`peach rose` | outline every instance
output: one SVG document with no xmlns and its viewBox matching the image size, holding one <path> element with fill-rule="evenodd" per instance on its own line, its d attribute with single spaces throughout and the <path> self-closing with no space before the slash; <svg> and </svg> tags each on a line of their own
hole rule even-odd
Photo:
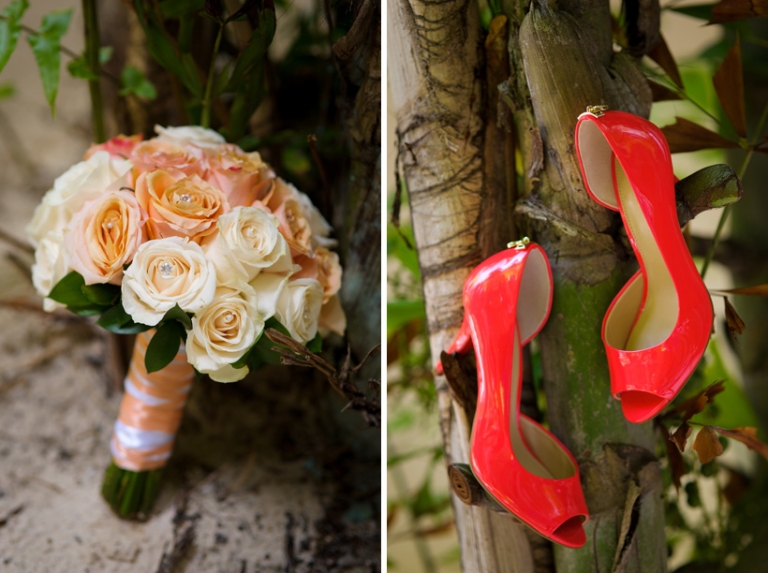
<svg viewBox="0 0 768 573">
<path fill-rule="evenodd" d="M 338 296 L 333 296 L 322 306 L 318 323 L 318 329 L 323 337 L 329 332 L 333 332 L 343 337 L 346 326 L 346 317 Z"/>
<path fill-rule="evenodd" d="M 307 224 L 311 238 L 311 245 L 321 245 L 327 247 L 334 247 L 338 243 L 329 237 L 332 228 L 313 204 L 307 195 L 299 191 L 291 184 L 287 183 L 281 179 L 276 179 L 273 191 L 268 200 L 263 202 L 276 214 L 284 203 L 290 200 L 298 203 L 298 210 L 294 207 L 293 211 L 298 211 Z"/>
<path fill-rule="evenodd" d="M 219 147 L 209 157 L 209 170 L 205 177 L 208 182 L 224 191 L 227 196 L 231 206 L 250 206 L 257 201 L 263 202 L 271 189 L 274 174 L 257 152 L 246 153 L 234 144 L 227 144 Z"/>
<path fill-rule="evenodd" d="M 204 181 L 198 176 L 178 177 L 161 170 L 141 174 L 136 183 L 136 197 L 141 207 L 148 213 L 147 230 L 151 239 L 173 236 L 186 237 L 198 243 L 215 232 L 217 219 L 231 210 L 226 197 L 222 192 Z"/>
<path fill-rule="evenodd" d="M 317 246 L 314 250 L 307 255 L 296 257 L 295 263 L 301 266 L 301 270 L 292 276 L 292 278 L 313 278 L 318 280 L 322 286 L 324 291 L 323 304 L 327 303 L 331 297 L 337 293 L 341 285 L 342 269 L 340 264 L 338 255 L 321 246 Z"/>
<path fill-rule="evenodd" d="M 107 283 L 120 284 L 123 273 L 123 266 L 131 261 L 136 251 L 143 241 L 143 225 L 141 209 L 133 193 L 125 191 L 115 191 L 103 194 L 100 198 L 85 203 L 81 210 L 76 213 L 64 234 L 64 243 L 69 255 L 71 267 L 82 275 L 86 284 Z"/>
<path fill-rule="evenodd" d="M 175 143 L 153 139 L 141 143 L 134 148 L 129 158 L 133 162 L 135 178 L 142 173 L 160 169 L 179 175 L 203 175 L 206 169 L 203 152 L 199 148 L 192 146 L 181 146 Z"/>
<path fill-rule="evenodd" d="M 141 134 L 130 136 L 126 136 L 121 134 L 101 144 L 93 144 L 87 151 L 84 157 L 85 160 L 89 159 L 93 154 L 99 151 L 105 151 L 109 153 L 111 157 L 123 159 L 127 159 L 131 154 L 136 146 L 142 141 L 143 137 Z"/>
<path fill-rule="evenodd" d="M 106 191 L 129 185 L 131 163 L 125 160 L 111 157 L 107 152 L 100 151 L 95 153 L 87 160 L 73 166 L 55 180 L 53 188 L 47 192 L 35 211 L 33 217 L 26 230 L 33 246 L 37 246 L 40 240 L 50 231 L 58 231 L 62 232 L 73 216 L 83 206 L 85 202 L 96 198 Z"/>
</svg>

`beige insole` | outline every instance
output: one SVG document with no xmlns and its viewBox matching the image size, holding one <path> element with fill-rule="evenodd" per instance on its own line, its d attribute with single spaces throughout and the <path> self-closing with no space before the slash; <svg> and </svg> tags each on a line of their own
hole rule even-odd
<svg viewBox="0 0 768 573">
<path fill-rule="evenodd" d="M 634 192 L 619 161 L 614 158 L 616 182 L 619 199 L 629 231 L 634 238 L 639 256 L 645 265 L 647 278 L 645 303 L 630 333 L 624 350 L 639 350 L 649 348 L 663 342 L 671 333 L 677 321 L 679 307 L 677 295 L 672 278 Z M 613 311 L 620 311 L 621 300 Z M 633 320 L 627 315 L 627 320 Z"/>
<path fill-rule="evenodd" d="M 509 422 L 512 448 L 516 457 L 526 470 L 539 477 L 549 479 L 565 479 L 575 474 L 575 469 L 570 459 L 562 450 L 540 426 L 524 417 L 520 417 L 521 425 L 516 424 L 516 416 L 512 415 Z M 521 379 L 518 374 L 520 368 L 521 350 L 519 334 L 515 328 L 512 350 L 513 354 L 511 396 L 511 403 L 514 411 L 517 398 L 517 385 L 521 383 Z"/>
</svg>

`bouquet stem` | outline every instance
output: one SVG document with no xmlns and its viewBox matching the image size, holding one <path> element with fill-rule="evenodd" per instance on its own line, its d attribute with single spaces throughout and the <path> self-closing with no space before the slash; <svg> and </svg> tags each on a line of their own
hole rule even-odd
<svg viewBox="0 0 768 573">
<path fill-rule="evenodd" d="M 146 518 L 159 492 L 163 470 L 171 453 L 176 433 L 194 376 L 194 369 L 188 364 L 183 346 L 170 365 L 158 372 L 147 373 L 144 361 L 146 350 L 154 331 L 138 334 L 125 383 L 125 392 L 111 442 L 112 460 L 106 471 L 102 485 L 102 496 L 120 517 L 141 519 Z"/>
</svg>

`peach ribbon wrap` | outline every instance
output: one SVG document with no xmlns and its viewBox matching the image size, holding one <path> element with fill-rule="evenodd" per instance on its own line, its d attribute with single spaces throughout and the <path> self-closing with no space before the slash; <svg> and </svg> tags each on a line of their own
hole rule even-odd
<svg viewBox="0 0 768 573">
<path fill-rule="evenodd" d="M 172 362 L 159 372 L 147 373 L 145 366 L 145 353 L 154 330 L 137 335 L 128 373 L 125 380 L 125 391 L 118 418 L 115 423 L 111 446 L 112 457 L 117 466 L 130 471 L 146 471 L 163 467 L 170 456 L 178 427 L 195 375 L 193 367 L 188 363 L 183 345 Z"/>
</svg>

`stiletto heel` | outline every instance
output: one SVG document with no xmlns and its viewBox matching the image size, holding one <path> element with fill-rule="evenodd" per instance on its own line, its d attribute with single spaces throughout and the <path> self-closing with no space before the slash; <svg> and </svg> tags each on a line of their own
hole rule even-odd
<svg viewBox="0 0 768 573">
<path fill-rule="evenodd" d="M 587 541 L 583 524 L 589 517 L 580 482 L 578 465 L 573 457 L 555 436 L 519 411 L 522 373 L 522 348 L 539 332 L 548 317 L 552 300 L 552 277 L 546 254 L 538 245 L 522 245 L 496 254 L 479 265 L 469 276 L 464 287 L 465 325 L 451 348 L 468 349 L 467 334 L 475 350 L 478 368 L 478 400 L 471 437 L 470 454 L 471 467 L 479 482 L 500 504 L 545 537 L 569 547 L 580 547 Z"/>
<path fill-rule="evenodd" d="M 608 359 L 613 396 L 620 400 L 626 418 L 633 423 L 645 422 L 663 409 L 682 388 L 703 354 L 709 339 L 713 317 L 709 294 L 693 262 L 679 227 L 675 206 L 674 177 L 669 150 L 662 132 L 649 121 L 626 112 L 608 111 L 598 105 L 580 116 L 575 131 L 576 148 L 584 183 L 590 196 L 602 206 L 620 212 L 640 268 L 614 299 L 603 321 L 602 336 Z"/>
</svg>

